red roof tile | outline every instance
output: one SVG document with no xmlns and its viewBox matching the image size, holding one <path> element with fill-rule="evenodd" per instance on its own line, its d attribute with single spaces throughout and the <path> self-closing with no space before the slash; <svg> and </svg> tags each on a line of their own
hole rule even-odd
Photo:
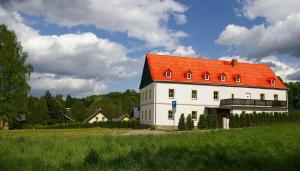
<svg viewBox="0 0 300 171">
<path fill-rule="evenodd" d="M 212 59 L 200 58 L 182 57 L 152 54 L 147 54 L 146 57 L 149 65 L 150 71 L 153 81 L 159 81 L 180 82 L 184 83 L 205 84 L 224 85 L 231 86 L 254 87 L 269 88 L 286 89 L 285 85 L 279 80 L 269 66 L 265 64 L 255 64 L 242 62 L 238 61 L 236 67 L 233 67 L 231 61 L 215 60 Z M 170 70 L 172 74 L 170 79 L 165 77 L 165 71 Z M 186 71 L 190 71 L 192 74 L 192 79 L 186 79 Z M 226 78 L 225 82 L 220 80 L 220 74 L 225 74 Z M 203 76 L 207 73 L 211 74 L 209 80 L 205 80 Z M 271 84 L 270 78 L 275 79 L 276 84 L 274 85 Z M 240 77 L 240 82 L 237 83 L 235 79 L 238 74 Z"/>
</svg>

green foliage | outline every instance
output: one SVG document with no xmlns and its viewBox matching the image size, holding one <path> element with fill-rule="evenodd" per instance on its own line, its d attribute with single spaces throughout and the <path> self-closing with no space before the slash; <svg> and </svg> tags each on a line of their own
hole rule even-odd
<svg viewBox="0 0 300 171">
<path fill-rule="evenodd" d="M 206 120 L 207 124 L 206 122 L 207 128 L 211 129 L 215 129 L 216 128 L 216 124 L 217 120 L 216 114 L 210 114 L 206 116 Z"/>
<path fill-rule="evenodd" d="M 75 119 L 75 120 L 79 122 L 79 121 L 83 121 L 91 114 L 87 113 L 86 107 L 82 101 L 75 101 L 72 105 L 71 111 L 70 112 L 70 116 Z"/>
<path fill-rule="evenodd" d="M 288 89 L 288 105 L 289 109 L 291 109 L 293 111 L 300 111 L 300 82 L 290 82 L 286 84 L 286 85 Z"/>
<path fill-rule="evenodd" d="M 188 130 L 192 130 L 194 127 L 194 120 L 193 122 L 191 114 L 189 114 L 186 119 L 186 129 Z"/>
<path fill-rule="evenodd" d="M 71 131 L 83 132 L 75 137 L 73 135 L 63 136 L 61 132 L 66 130 L 32 130 L 0 131 L 0 150 L 3 154 L 0 158 L 0 166 L 1 170 L 96 170 L 299 170 L 300 148 L 300 123 L 284 123 L 275 125 L 244 129 L 239 129 L 232 131 L 214 131 L 201 134 L 197 132 L 174 134 L 159 136 L 143 135 L 145 136 L 98 136 L 86 136 L 92 130 L 88 129 L 79 129 Z M 92 166 L 83 161 L 89 161 L 87 156 L 93 156 L 98 160 L 90 159 Z M 31 137 L 24 136 L 24 132 L 31 131 Z M 44 136 L 35 136 L 37 132 L 43 132 Z M 8 134 L 13 136 L 8 138 Z M 58 134 L 53 135 L 54 131 Z M 94 152 L 88 152 L 93 149 Z"/>
<path fill-rule="evenodd" d="M 5 25 L 0 25 L 0 93 L 0 116 L 5 115 L 7 116 L 9 121 L 12 122 L 16 116 L 27 113 L 27 95 L 30 89 L 30 87 L 27 82 L 31 73 L 33 69 L 31 65 L 26 64 L 27 53 L 23 52 L 20 42 L 18 42 L 17 38 L 14 32 L 8 30 Z"/>
<path fill-rule="evenodd" d="M 185 130 L 186 128 L 185 119 L 184 114 L 181 114 L 178 125 L 178 129 L 181 130 Z"/>
<path fill-rule="evenodd" d="M 199 119 L 197 127 L 200 129 L 203 129 L 207 127 L 206 124 L 206 118 L 204 114 L 203 114 L 199 116 Z"/>
<path fill-rule="evenodd" d="M 84 164 L 89 165 L 94 165 L 99 164 L 100 160 L 100 157 L 96 150 L 92 149 L 91 148 L 85 157 L 84 160 Z"/>
<path fill-rule="evenodd" d="M 39 124 L 48 124 L 49 120 L 49 118 L 47 104 L 46 100 L 42 97 L 41 98 L 33 97 L 29 97 L 28 102 L 28 108 L 29 112 L 26 116 L 27 123 L 34 125 Z"/>
<path fill-rule="evenodd" d="M 63 122 L 63 115 L 66 113 L 64 105 L 62 102 L 62 100 L 59 96 L 53 97 L 51 93 L 48 91 L 47 90 L 43 98 L 45 98 L 46 102 L 47 102 L 48 114 L 50 119 L 49 122 L 50 124 L 59 123 Z"/>
</svg>

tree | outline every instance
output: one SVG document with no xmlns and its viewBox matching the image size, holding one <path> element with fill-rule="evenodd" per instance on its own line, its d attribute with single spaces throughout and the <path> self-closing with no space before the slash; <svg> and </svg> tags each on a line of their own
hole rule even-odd
<svg viewBox="0 0 300 171">
<path fill-rule="evenodd" d="M 49 120 L 47 104 L 45 99 L 41 97 L 40 99 L 36 97 L 29 97 L 28 102 L 28 109 L 29 111 L 27 115 L 26 114 L 26 119 L 28 123 L 33 124 L 48 124 Z"/>
<path fill-rule="evenodd" d="M 189 114 L 186 119 L 186 129 L 191 130 L 194 128 L 194 120 L 193 122 L 191 114 Z"/>
<path fill-rule="evenodd" d="M 65 105 L 67 108 L 71 108 L 75 100 L 74 98 L 73 98 L 69 95 L 67 95 L 65 103 Z"/>
<path fill-rule="evenodd" d="M 17 38 L 14 32 L 8 30 L 5 25 L 0 25 L 0 115 L 6 115 L 10 123 L 17 115 L 26 113 L 27 109 L 27 97 L 30 87 L 27 82 L 33 69 L 31 65 L 26 64 L 27 53 L 23 52 L 20 42 L 18 42 Z"/>
<path fill-rule="evenodd" d="M 181 114 L 178 125 L 178 129 L 181 130 L 185 130 L 186 129 L 185 120 L 184 114 Z"/>
<path fill-rule="evenodd" d="M 203 129 L 207 127 L 206 124 L 206 118 L 203 114 L 201 115 L 200 115 L 197 127 L 200 129 Z"/>
<path fill-rule="evenodd" d="M 87 112 L 86 107 L 82 101 L 75 101 L 72 106 L 71 111 L 71 116 L 77 121 L 84 121 L 87 117 Z"/>
<path fill-rule="evenodd" d="M 65 112 L 65 110 L 63 104 L 62 105 L 59 99 L 53 97 L 49 91 L 46 91 L 44 97 L 47 103 L 48 113 L 48 114 L 50 118 L 50 124 L 55 123 L 59 123 L 63 121 L 63 116 Z"/>
</svg>

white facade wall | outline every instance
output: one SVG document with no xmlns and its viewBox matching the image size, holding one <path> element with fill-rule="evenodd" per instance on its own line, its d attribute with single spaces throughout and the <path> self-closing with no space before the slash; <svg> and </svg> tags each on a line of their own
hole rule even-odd
<svg viewBox="0 0 300 171">
<path fill-rule="evenodd" d="M 195 121 L 195 126 L 200 115 L 204 113 L 206 107 L 217 108 L 219 107 L 221 99 L 228 99 L 232 97 L 232 94 L 234 94 L 234 98 L 239 99 L 260 99 L 260 95 L 261 93 L 265 94 L 265 100 L 274 100 L 274 94 L 278 94 L 278 101 L 287 101 L 287 90 L 272 89 L 252 88 L 237 87 L 219 86 L 204 85 L 186 84 L 172 83 L 158 82 L 154 82 L 141 89 L 141 97 L 140 120 L 141 124 L 158 125 L 173 126 L 178 124 L 180 115 L 183 113 L 185 117 L 193 111 L 197 111 L 197 118 Z M 171 104 L 173 100 L 176 100 L 177 106 L 175 116 L 175 122 L 168 119 L 168 111 L 172 109 Z M 175 98 L 169 98 L 169 89 L 175 89 Z M 254 110 L 234 110 L 231 112 L 239 114 L 243 111 L 250 113 Z M 219 91 L 219 100 L 214 100 L 213 95 L 214 91 Z M 192 90 L 197 90 L 197 99 L 192 99 Z M 151 110 L 151 117 L 149 120 L 149 110 Z M 258 112 L 262 112 L 263 110 L 255 110 Z M 145 111 L 146 111 L 147 115 L 145 118 Z M 270 112 L 277 112 L 275 111 L 267 111 Z"/>
<path fill-rule="evenodd" d="M 88 123 L 91 123 L 103 121 L 107 121 L 108 120 L 102 113 L 98 113 L 98 114 L 88 121 Z"/>
</svg>

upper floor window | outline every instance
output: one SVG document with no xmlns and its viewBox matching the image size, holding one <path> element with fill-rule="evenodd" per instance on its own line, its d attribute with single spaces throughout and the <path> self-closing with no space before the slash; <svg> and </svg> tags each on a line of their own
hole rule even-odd
<svg viewBox="0 0 300 171">
<path fill-rule="evenodd" d="M 171 78 L 171 71 L 166 71 L 165 75 L 167 79 L 168 78 Z"/>
<path fill-rule="evenodd" d="M 278 101 L 278 94 L 274 94 L 274 100 L 277 101 Z"/>
<path fill-rule="evenodd" d="M 240 82 L 241 80 L 241 78 L 238 74 L 236 77 L 236 82 Z"/>
<path fill-rule="evenodd" d="M 271 82 L 272 85 L 275 85 L 276 81 L 275 83 L 275 80 L 272 79 Z"/>
<path fill-rule="evenodd" d="M 213 96 L 214 100 L 219 100 L 219 92 L 218 91 L 214 91 Z"/>
<path fill-rule="evenodd" d="M 169 95 L 168 93 L 169 98 L 174 98 L 175 96 L 175 90 L 173 89 L 169 89 Z"/>
<path fill-rule="evenodd" d="M 222 74 L 221 77 L 221 81 L 223 81 L 223 83 L 226 79 L 226 78 L 225 74 Z"/>
<path fill-rule="evenodd" d="M 197 120 L 197 111 L 192 111 L 192 112 L 191 116 L 193 120 Z"/>
<path fill-rule="evenodd" d="M 144 93 L 142 91 L 141 96 L 141 101 L 145 100 L 144 99 Z"/>
<path fill-rule="evenodd" d="M 197 90 L 192 90 L 192 99 L 195 100 L 197 99 Z"/>
<path fill-rule="evenodd" d="M 149 91 L 149 100 L 151 100 L 151 88 Z"/>
<path fill-rule="evenodd" d="M 205 80 L 210 80 L 210 75 L 211 74 L 207 73 L 205 75 Z"/>
<path fill-rule="evenodd" d="M 145 99 L 146 101 L 148 97 L 147 96 L 147 91 L 146 89 L 145 95 Z"/>
<path fill-rule="evenodd" d="M 265 100 L 265 94 L 261 93 L 260 96 L 260 100 Z"/>
<path fill-rule="evenodd" d="M 190 72 L 188 72 L 186 76 L 187 76 L 187 79 L 192 79 L 192 73 Z"/>
</svg>

